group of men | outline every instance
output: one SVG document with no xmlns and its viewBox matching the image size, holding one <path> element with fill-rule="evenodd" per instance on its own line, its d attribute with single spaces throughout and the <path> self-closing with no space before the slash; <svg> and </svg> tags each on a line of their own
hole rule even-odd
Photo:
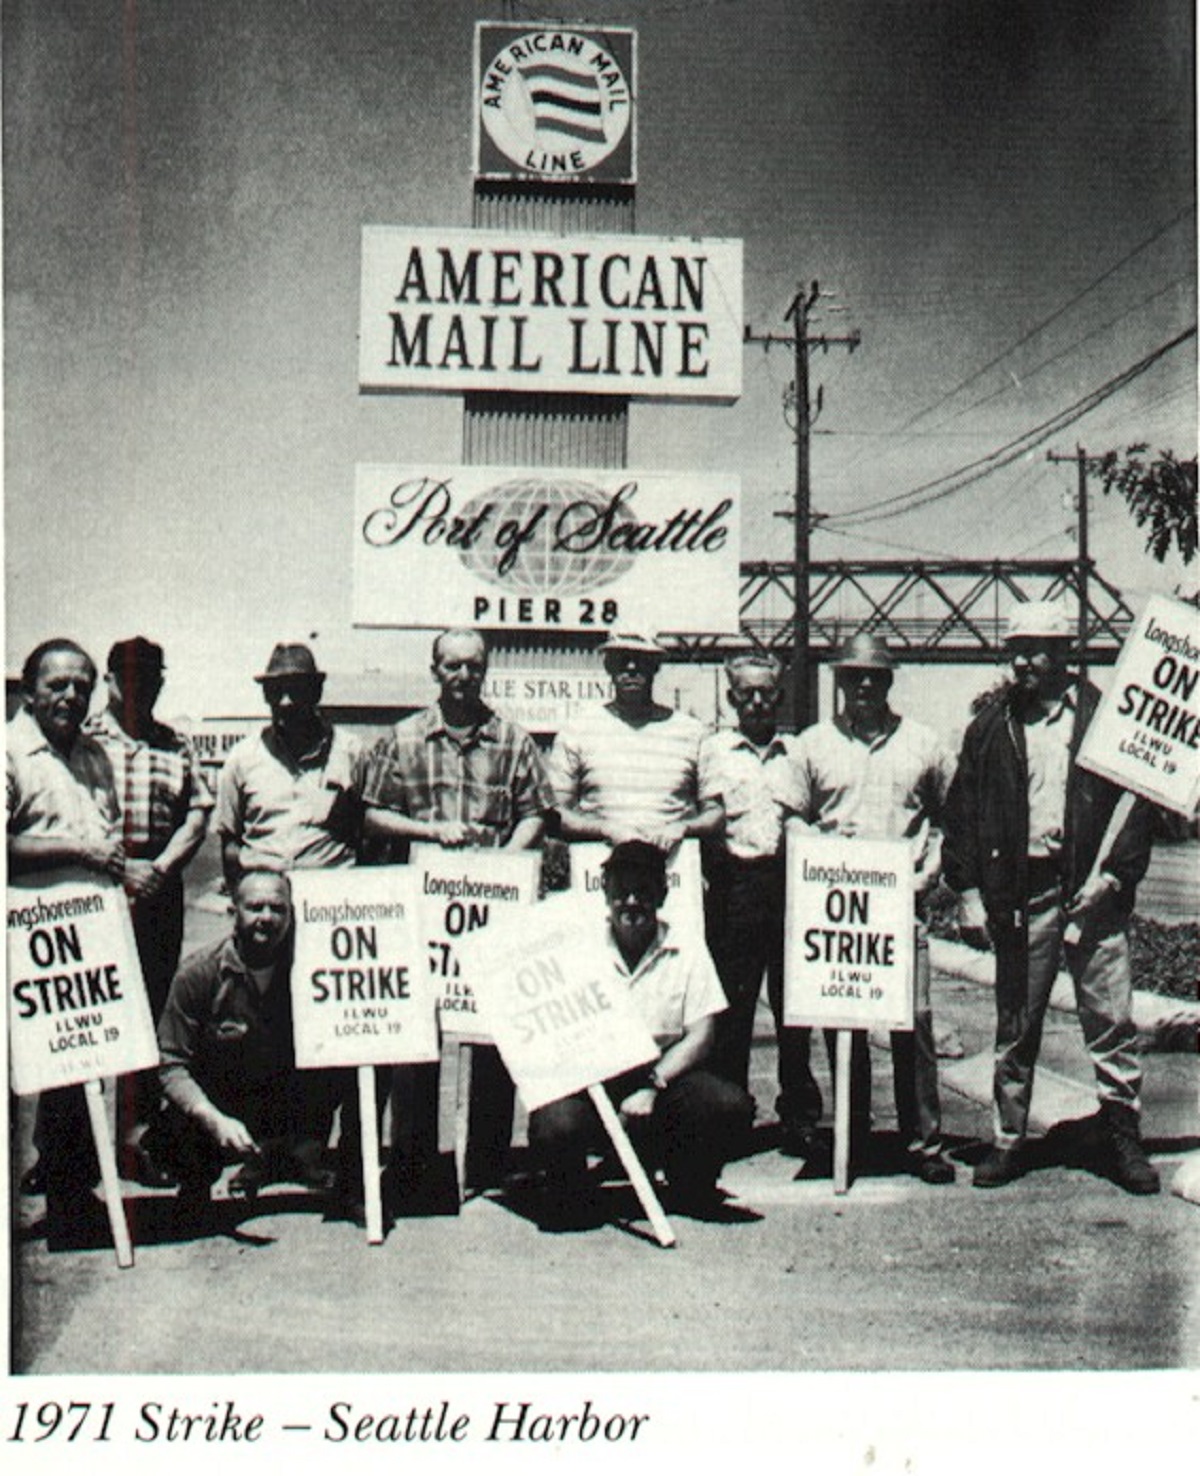
<svg viewBox="0 0 1200 1476">
<path fill-rule="evenodd" d="M 114 644 L 107 663 L 108 706 L 88 717 L 97 671 L 73 641 L 49 640 L 29 655 L 8 742 L 8 858 L 12 875 L 102 874 L 124 886 L 160 1043 L 160 1079 L 122 1085 L 121 1173 L 155 1188 L 177 1183 L 184 1218 L 201 1216 L 225 1164 L 239 1164 L 229 1189 L 249 1194 L 274 1177 L 302 1183 L 360 1214 L 362 1187 L 354 1073 L 296 1072 L 292 1055 L 289 987 L 292 870 L 405 860 L 413 840 L 448 848 L 536 849 L 544 837 L 607 843 L 601 949 L 657 1040 L 657 1063 L 606 1084 L 624 1123 L 665 1174 L 669 1199 L 681 1213 L 721 1217 L 720 1171 L 747 1141 L 756 1108 L 749 1092 L 750 1049 L 763 977 L 777 1032 L 779 1147 L 823 1173 L 829 1157 L 808 1029 L 784 1023 L 785 828 L 789 820 L 859 840 L 906 840 L 913 849 L 917 924 L 914 1029 L 892 1034 L 896 1111 L 914 1174 L 931 1185 L 955 1180 L 942 1141 L 924 909 L 939 876 L 961 895 L 963 936 L 995 948 L 997 1014 L 993 1149 L 974 1170 L 975 1185 L 994 1188 L 1019 1176 L 1044 1011 L 1062 954 L 1073 976 L 1118 1184 L 1138 1194 L 1159 1188 L 1138 1136 L 1140 1069 L 1134 1049 L 1127 926 L 1135 889 L 1148 864 L 1154 812 L 1140 801 L 1117 838 L 1098 854 L 1119 792 L 1075 763 L 1097 695 L 1073 676 L 1066 614 L 1050 602 L 1018 605 L 1007 631 L 1013 674 L 970 723 L 958 760 L 932 729 L 891 707 L 895 660 L 881 639 L 859 635 L 835 657 L 836 713 L 796 735 L 778 731 L 783 672 L 770 655 L 749 653 L 728 662 L 728 698 L 738 725 L 714 731 L 653 698 L 663 649 L 643 634 L 612 634 L 601 649 L 613 696 L 559 731 L 546 763 L 531 735 L 491 710 L 482 697 L 489 653 L 479 631 L 444 631 L 433 644 L 434 703 L 404 720 L 371 751 L 321 714 L 324 678 L 308 646 L 278 644 L 258 678 L 271 722 L 230 751 L 213 799 L 186 739 L 153 717 L 164 669 L 162 648 L 140 637 Z M 81 1088 L 43 1093 L 35 1133 L 39 1156 L 23 1187 L 46 1195 L 48 1239 L 66 1243 L 99 1209 Z M 588 1152 L 602 1143 L 593 1104 L 583 1095 L 532 1112 L 528 1129 L 541 1224 L 551 1229 L 593 1222 Z M 395 1110 L 387 1179 L 393 1204 L 422 1196 L 438 1154 L 438 1066 L 387 1072 Z M 231 935 L 179 964 L 183 918 L 182 871 L 205 837 L 213 811 L 234 918 Z M 497 1052 L 476 1059 L 469 1134 L 474 1182 L 500 1183 L 511 1143 L 513 1088 Z M 694 836 L 705 856 L 705 937 L 685 936 L 662 918 L 668 854 Z M 866 1150 L 871 1080 L 867 1035 L 855 1031 L 850 1074 L 852 1159 Z M 330 1170 L 326 1150 L 340 1108 L 340 1149 Z"/>
</svg>

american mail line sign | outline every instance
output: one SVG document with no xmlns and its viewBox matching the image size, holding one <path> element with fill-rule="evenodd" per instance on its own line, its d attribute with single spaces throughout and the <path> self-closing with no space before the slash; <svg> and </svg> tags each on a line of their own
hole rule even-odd
<svg viewBox="0 0 1200 1476">
<path fill-rule="evenodd" d="M 363 227 L 360 334 L 360 388 L 365 391 L 532 391 L 601 393 L 633 397 L 731 401 L 740 396 L 743 328 L 741 240 L 664 238 L 636 235 L 566 236 L 498 231 L 368 226 Z"/>
</svg>

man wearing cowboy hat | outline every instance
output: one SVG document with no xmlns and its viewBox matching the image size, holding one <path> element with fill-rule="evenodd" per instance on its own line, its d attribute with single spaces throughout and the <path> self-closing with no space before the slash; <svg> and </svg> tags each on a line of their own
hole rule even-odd
<svg viewBox="0 0 1200 1476">
<path fill-rule="evenodd" d="M 1020 1176 L 1034 1074 L 1046 1007 L 1062 956 L 1073 978 L 1081 1027 L 1094 1069 L 1114 1182 L 1133 1194 L 1157 1193 L 1160 1179 L 1141 1147 L 1139 1125 L 1141 1072 L 1132 1020 L 1128 927 L 1136 887 L 1149 865 L 1154 809 L 1140 800 L 1105 856 L 1098 853 L 1121 790 L 1076 764 L 1076 755 L 1099 699 L 1095 688 L 1078 681 L 1069 669 L 1072 636 L 1066 611 L 1053 601 L 1028 601 L 1014 608 L 1005 635 L 1013 677 L 982 709 L 967 729 L 947 806 L 945 854 L 946 880 L 961 896 L 961 930 L 966 941 L 991 942 L 995 951 L 997 1020 L 992 1150 L 975 1169 L 974 1184 L 985 1189 L 1001 1186 Z"/>
<path fill-rule="evenodd" d="M 795 749 L 799 815 L 818 830 L 866 840 L 908 840 L 912 847 L 916 891 L 917 931 L 914 1030 L 891 1033 L 897 1121 L 914 1174 L 930 1185 L 953 1183 L 955 1170 L 942 1154 L 936 1058 L 930 996 L 930 970 L 927 937 L 921 915 L 925 899 L 940 874 L 941 815 L 953 760 L 941 738 L 930 727 L 896 713 L 888 703 L 896 666 L 884 640 L 862 632 L 845 645 L 832 663 L 841 709 L 831 721 L 816 724 L 801 734 Z M 866 1133 L 872 1086 L 866 1033 L 855 1032 L 851 1071 L 852 1120 Z"/>
<path fill-rule="evenodd" d="M 642 633 L 612 633 L 599 649 L 615 692 L 612 702 L 596 705 L 559 731 L 548 766 L 563 838 L 569 841 L 606 841 L 613 844 L 630 839 L 646 840 L 666 851 L 683 838 L 704 833 L 712 827 L 708 818 L 701 822 L 698 781 L 698 755 L 703 726 L 697 719 L 653 701 L 653 682 L 665 653 L 658 643 Z"/>
<path fill-rule="evenodd" d="M 243 739 L 231 751 L 219 776 L 216 815 L 226 882 L 231 888 L 241 868 L 252 865 L 286 870 L 354 865 L 362 818 L 363 755 L 358 739 L 329 723 L 318 710 L 326 679 L 306 644 L 276 644 L 265 670 L 256 677 L 272 716 L 269 726 Z"/>
</svg>

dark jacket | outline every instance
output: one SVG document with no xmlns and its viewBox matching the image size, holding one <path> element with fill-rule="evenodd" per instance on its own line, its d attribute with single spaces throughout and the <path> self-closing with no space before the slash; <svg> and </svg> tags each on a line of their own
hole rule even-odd
<svg viewBox="0 0 1200 1476">
<path fill-rule="evenodd" d="M 965 733 L 957 771 L 947 798 L 944 822 L 943 868 L 946 881 L 957 892 L 977 888 L 992 923 L 1022 927 L 1028 898 L 1027 864 L 1029 815 L 1027 763 L 1024 728 L 1012 705 L 1012 688 L 1004 690 L 977 715 Z M 1090 684 L 1077 691 L 1064 822 L 1064 845 L 1061 859 L 1063 892 L 1069 898 L 1087 878 L 1122 790 L 1074 761 L 1100 696 Z M 1135 889 L 1149 865 L 1155 814 L 1153 806 L 1140 798 L 1105 859 L 1103 868 L 1122 883 L 1113 904 L 1124 917 L 1132 910 Z"/>
</svg>

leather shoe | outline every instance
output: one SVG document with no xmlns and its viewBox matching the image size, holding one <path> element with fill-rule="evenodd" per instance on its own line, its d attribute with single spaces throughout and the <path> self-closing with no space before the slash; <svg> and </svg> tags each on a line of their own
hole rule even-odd
<svg viewBox="0 0 1200 1476">
<path fill-rule="evenodd" d="M 1024 1169 L 1021 1160 L 1019 1147 L 1005 1148 L 993 1146 L 983 1160 L 975 1166 L 973 1177 L 973 1186 L 980 1188 L 990 1188 L 999 1187 L 1011 1182 L 1022 1176 Z"/>
<path fill-rule="evenodd" d="M 124 1146 L 120 1155 L 119 1168 L 120 1177 L 148 1188 L 163 1189 L 177 1187 L 177 1178 L 154 1159 L 142 1142 Z"/>
<path fill-rule="evenodd" d="M 911 1172 L 924 1183 L 930 1185 L 947 1185 L 955 1182 L 956 1176 L 953 1164 L 940 1154 L 936 1155 L 915 1154 L 910 1158 Z"/>
<path fill-rule="evenodd" d="M 810 1163 L 821 1164 L 827 1163 L 830 1159 L 827 1143 L 817 1128 L 811 1127 L 784 1126 L 781 1131 L 778 1150 L 782 1156 L 803 1159 Z"/>
</svg>

